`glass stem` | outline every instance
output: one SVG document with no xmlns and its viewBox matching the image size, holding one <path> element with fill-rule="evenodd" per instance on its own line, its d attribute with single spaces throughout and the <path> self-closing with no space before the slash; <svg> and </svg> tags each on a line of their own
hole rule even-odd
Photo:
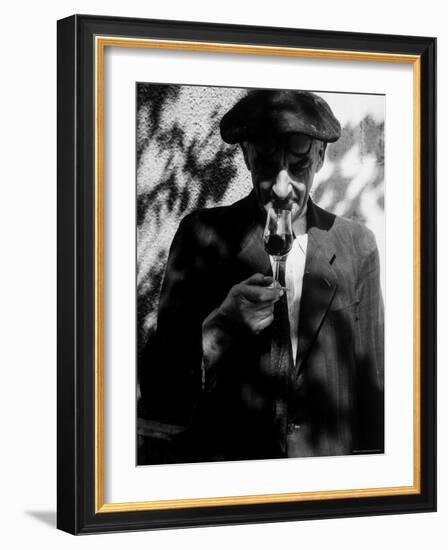
<svg viewBox="0 0 448 550">
<path fill-rule="evenodd" d="M 274 280 L 278 282 L 279 282 L 280 263 L 280 259 L 276 257 L 274 257 Z"/>
</svg>

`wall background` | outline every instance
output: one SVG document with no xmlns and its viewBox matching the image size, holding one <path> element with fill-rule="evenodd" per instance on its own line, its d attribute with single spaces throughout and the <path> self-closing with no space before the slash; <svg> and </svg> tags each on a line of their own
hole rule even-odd
<svg viewBox="0 0 448 550">
<path fill-rule="evenodd" d="M 448 402 L 444 398 L 439 401 L 439 513 L 185 530 L 107 535 L 75 538 L 55 530 L 56 398 L 56 261 L 56 19 L 75 13 L 84 13 L 352 31 L 439 36 L 439 120 L 448 120 L 445 98 L 448 94 L 448 40 L 442 2 L 429 0 L 423 4 L 411 0 L 404 5 L 383 0 L 367 5 L 354 0 L 343 0 L 337 3 L 323 0 L 319 3 L 292 3 L 287 1 L 247 3 L 235 0 L 215 4 L 202 0 L 188 2 L 173 0 L 156 3 L 142 3 L 137 1 L 97 0 L 50 3 L 18 0 L 5 6 L 2 15 L 3 26 L 1 35 L 2 83 L 0 90 L 1 151 L 0 176 L 0 229 L 2 268 L 0 272 L 0 318 L 2 382 L 0 386 L 1 451 L 0 458 L 0 516 L 2 520 L 0 539 L 4 548 L 121 548 L 126 544 L 154 548 L 243 548 L 248 545 L 269 550 L 281 544 L 314 548 L 373 549 L 397 547 L 414 550 L 426 547 L 438 549 L 446 548 L 446 526 L 448 519 L 448 478 L 445 466 L 448 462 L 448 443 L 445 435 L 448 423 Z M 443 314 L 448 304 L 447 286 L 442 283 L 448 278 L 448 266 L 444 236 L 448 233 L 448 219 L 442 208 L 448 201 L 446 156 L 441 154 L 439 162 L 439 281 L 439 386 L 442 397 L 448 382 L 447 368 L 448 356 L 444 342 L 447 324 Z M 448 150 L 448 137 L 441 124 L 439 152 Z"/>
</svg>

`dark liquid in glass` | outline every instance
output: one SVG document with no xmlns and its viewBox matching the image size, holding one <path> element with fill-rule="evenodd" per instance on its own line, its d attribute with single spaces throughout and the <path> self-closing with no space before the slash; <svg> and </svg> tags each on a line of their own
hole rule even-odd
<svg viewBox="0 0 448 550">
<path fill-rule="evenodd" d="M 290 234 L 276 234 L 267 236 L 264 241 L 264 246 L 267 253 L 272 256 L 283 256 L 287 254 L 291 249 L 293 241 L 293 236 Z"/>
</svg>

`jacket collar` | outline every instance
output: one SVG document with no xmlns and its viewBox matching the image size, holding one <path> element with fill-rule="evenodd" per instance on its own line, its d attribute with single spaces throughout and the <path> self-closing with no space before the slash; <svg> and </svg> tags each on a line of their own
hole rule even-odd
<svg viewBox="0 0 448 550">
<path fill-rule="evenodd" d="M 311 249 L 315 248 L 319 248 L 321 253 L 327 258 L 328 262 L 333 263 L 336 254 L 335 253 L 334 241 L 330 232 L 333 226 L 336 216 L 333 214 L 324 210 L 316 205 L 311 199 L 308 200 L 307 217 L 307 232 L 309 236 L 309 239 L 313 241 Z"/>
</svg>

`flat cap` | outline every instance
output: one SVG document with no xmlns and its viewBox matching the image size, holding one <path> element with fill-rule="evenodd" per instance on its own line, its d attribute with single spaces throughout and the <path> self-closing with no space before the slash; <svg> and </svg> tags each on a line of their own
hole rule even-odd
<svg viewBox="0 0 448 550">
<path fill-rule="evenodd" d="M 276 134 L 294 132 L 302 133 L 325 142 L 333 142 L 340 138 L 341 130 L 340 124 L 334 115 L 326 101 L 314 93 L 306 91 L 280 90 L 255 90 L 250 92 L 235 104 L 223 117 L 220 124 L 221 138 L 226 142 L 232 144 L 250 140 L 268 134 Z"/>
</svg>

